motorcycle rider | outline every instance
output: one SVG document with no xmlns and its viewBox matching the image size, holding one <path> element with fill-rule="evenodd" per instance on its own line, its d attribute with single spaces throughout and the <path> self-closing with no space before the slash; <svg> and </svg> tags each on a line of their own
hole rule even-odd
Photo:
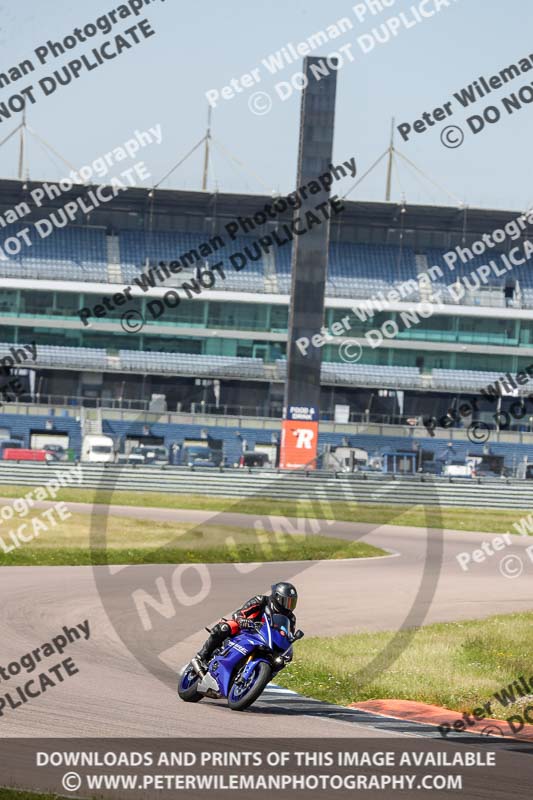
<svg viewBox="0 0 533 800">
<path fill-rule="evenodd" d="M 235 636 L 243 630 L 254 630 L 266 609 L 268 608 L 272 614 L 282 614 L 288 617 L 290 624 L 290 632 L 294 633 L 296 620 L 293 611 L 297 604 L 298 594 L 294 585 L 288 582 L 277 582 L 272 585 L 270 595 L 256 595 L 245 603 L 233 613 L 231 619 L 222 618 L 218 623 L 211 628 L 210 635 L 191 663 L 196 672 L 201 675 L 205 674 L 210 660 L 214 652 L 223 642 L 226 638 Z"/>
</svg>

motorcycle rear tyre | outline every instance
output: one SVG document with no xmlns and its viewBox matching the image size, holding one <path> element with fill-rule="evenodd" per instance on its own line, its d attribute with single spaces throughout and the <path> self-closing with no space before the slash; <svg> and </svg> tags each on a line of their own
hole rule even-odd
<svg viewBox="0 0 533 800">
<path fill-rule="evenodd" d="M 203 699 L 203 695 L 195 690 L 200 680 L 200 676 L 190 685 L 186 688 L 182 688 L 182 683 L 183 679 L 189 670 L 185 670 L 184 673 L 179 676 L 178 687 L 178 694 L 181 699 L 186 702 L 197 702 Z"/>
</svg>

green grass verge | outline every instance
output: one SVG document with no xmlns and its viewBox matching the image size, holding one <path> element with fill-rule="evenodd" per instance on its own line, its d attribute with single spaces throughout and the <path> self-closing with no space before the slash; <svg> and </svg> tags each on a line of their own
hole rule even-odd
<svg viewBox="0 0 533 800">
<path fill-rule="evenodd" d="M 512 525 L 532 512 L 525 509 L 498 509 L 409 506 L 331 502 L 320 500 L 312 503 L 307 500 L 282 501 L 266 497 L 234 498 L 152 492 L 133 492 L 117 491 L 112 493 L 87 489 L 63 489 L 55 499 L 74 502 L 137 506 L 149 508 L 194 509 L 213 511 L 230 511 L 238 513 L 257 515 L 275 515 L 291 517 L 332 519 L 342 521 L 427 527 L 498 533 L 515 532 Z M 23 496 L 32 489 L 27 486 L 0 486 L 0 496 L 13 498 Z"/>
<path fill-rule="evenodd" d="M 176 564 L 183 563 L 237 563 L 279 561 L 299 561 L 373 557 L 385 554 L 382 550 L 360 543 L 347 543 L 340 540 L 329 540 L 313 543 L 299 541 L 283 544 L 281 548 L 277 546 L 269 556 L 261 545 L 240 546 L 237 552 L 226 548 L 209 548 L 197 550 L 188 550 L 181 548 L 163 548 L 159 549 L 143 548 L 104 549 L 93 551 L 69 548 L 50 548 L 36 552 L 21 550 L 0 559 L 0 566 L 65 566 L 118 564 L 123 565 L 166 563 Z"/>
<path fill-rule="evenodd" d="M 261 531 L 221 525 L 200 525 L 119 517 L 111 515 L 107 517 L 76 513 L 61 521 L 57 515 L 48 520 L 47 530 L 38 529 L 37 537 L 17 548 L 9 534 L 10 529 L 16 532 L 22 521 L 0 527 L 0 566 L 121 564 L 172 563 L 219 563 L 316 560 L 384 556 L 384 551 L 369 544 L 312 534 L 308 535 L 269 531 Z M 34 519 L 42 526 L 44 522 L 38 511 L 34 510 L 24 518 L 26 536 L 32 532 Z"/>
<path fill-rule="evenodd" d="M 355 634 L 331 638 L 305 638 L 295 645 L 295 659 L 275 680 L 282 685 L 308 696 L 345 705 L 349 703 L 373 699 L 404 699 L 434 704 L 458 711 L 471 711 L 489 701 L 494 693 L 523 676 L 528 680 L 533 677 L 531 654 L 533 650 L 533 612 L 495 616 L 482 620 L 428 625 L 419 629 L 412 641 L 408 643 L 409 631 L 398 642 L 398 658 L 391 666 L 362 686 L 356 675 L 379 654 L 395 634 L 388 632 Z M 530 698 L 505 707 L 494 700 L 492 717 L 503 719 L 518 713 L 533 702 Z"/>
</svg>

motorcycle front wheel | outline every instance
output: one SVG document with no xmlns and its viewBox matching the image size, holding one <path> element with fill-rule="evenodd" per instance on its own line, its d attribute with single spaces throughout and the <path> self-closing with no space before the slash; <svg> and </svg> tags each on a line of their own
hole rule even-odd
<svg viewBox="0 0 533 800">
<path fill-rule="evenodd" d="M 181 699 L 187 702 L 199 702 L 204 696 L 195 690 L 200 681 L 200 677 L 194 670 L 191 665 L 187 665 L 179 677 L 178 688 L 178 694 Z"/>
<path fill-rule="evenodd" d="M 237 674 L 233 680 L 228 696 L 228 705 L 232 710 L 241 711 L 250 706 L 260 695 L 268 683 L 272 675 L 272 669 L 266 662 L 260 661 L 256 665 L 252 674 L 246 681 L 243 681 L 242 674 L 244 667 Z"/>
</svg>

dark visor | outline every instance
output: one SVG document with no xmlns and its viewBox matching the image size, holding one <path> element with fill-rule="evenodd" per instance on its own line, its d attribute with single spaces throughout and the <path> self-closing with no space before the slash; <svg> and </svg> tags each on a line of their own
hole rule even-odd
<svg viewBox="0 0 533 800">
<path fill-rule="evenodd" d="M 291 611 L 296 607 L 297 603 L 297 595 L 292 597 L 279 597 L 278 601 L 281 606 Z"/>
</svg>

